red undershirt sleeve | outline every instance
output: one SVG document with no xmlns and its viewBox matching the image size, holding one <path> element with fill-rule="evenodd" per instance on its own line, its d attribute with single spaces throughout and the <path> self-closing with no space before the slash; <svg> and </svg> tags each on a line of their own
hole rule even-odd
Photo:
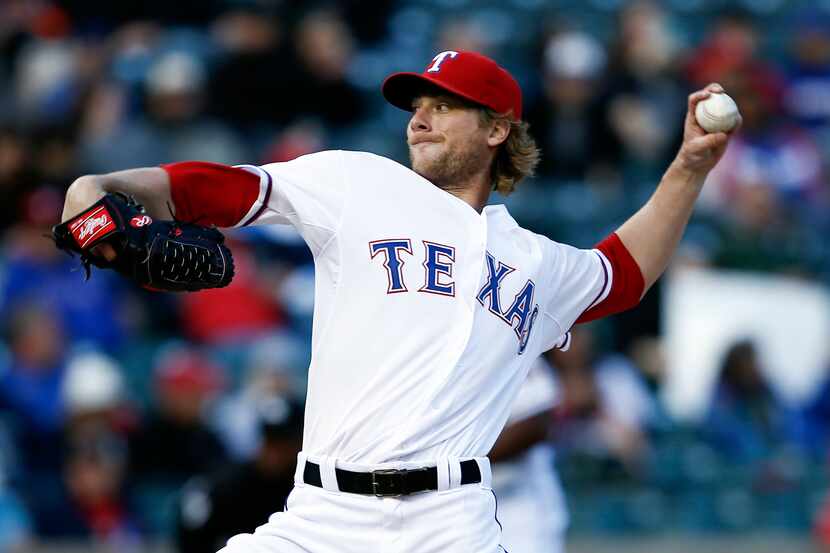
<svg viewBox="0 0 830 553">
<path fill-rule="evenodd" d="M 577 319 L 576 323 L 584 323 L 632 308 L 638 304 L 645 288 L 644 278 L 638 265 L 616 233 L 613 233 L 596 246 L 609 262 L 612 270 L 612 287 L 605 299 L 587 310 Z"/>
<path fill-rule="evenodd" d="M 169 174 L 171 195 L 175 208 L 176 218 L 183 221 L 222 227 L 232 227 L 240 223 L 245 216 L 250 212 L 260 195 L 261 187 L 261 177 L 248 170 L 216 163 L 197 161 L 196 160 L 160 165 Z"/>
</svg>

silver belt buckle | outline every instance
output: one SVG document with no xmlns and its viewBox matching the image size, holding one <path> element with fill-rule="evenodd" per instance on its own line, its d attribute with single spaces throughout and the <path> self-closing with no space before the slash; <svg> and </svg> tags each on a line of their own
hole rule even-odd
<svg viewBox="0 0 830 553">
<path fill-rule="evenodd" d="M 379 469 L 371 472 L 372 478 L 372 484 L 373 494 L 377 497 L 399 497 L 404 495 L 399 482 L 394 479 L 389 479 L 381 482 L 377 478 L 378 475 L 399 475 L 404 476 L 408 471 L 405 469 Z M 381 489 L 385 487 L 386 489 Z"/>
</svg>

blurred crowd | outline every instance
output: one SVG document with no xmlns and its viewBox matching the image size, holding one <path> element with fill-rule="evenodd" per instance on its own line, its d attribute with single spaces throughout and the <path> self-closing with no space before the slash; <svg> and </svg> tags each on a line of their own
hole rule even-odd
<svg viewBox="0 0 830 553">
<path fill-rule="evenodd" d="M 229 234 L 238 272 L 231 287 L 196 294 L 166 295 L 138 290 L 108 272 L 95 271 L 87 282 L 79 264 L 45 238 L 60 216 L 64 191 L 79 175 L 191 159 L 230 163 L 270 163 L 326 148 L 364 149 L 405 162 L 404 114 L 384 103 L 378 91 L 382 78 L 393 70 L 420 70 L 437 50 L 470 48 L 495 57 L 522 82 L 531 130 L 544 150 L 538 175 L 505 201 L 520 223 L 560 241 L 587 248 L 610 232 L 647 198 L 678 146 L 689 91 L 719 81 L 740 105 L 744 125 L 709 180 L 678 257 L 696 265 L 786 274 L 830 284 L 830 22 L 830 14 L 807 2 L 744 1 L 726 2 L 403 0 L 300 2 L 289 0 L 184 0 L 180 1 L 6 0 L 0 4 L 0 437 L 0 552 L 21 550 L 38 541 L 86 538 L 128 552 L 156 539 L 176 539 L 182 552 L 215 551 L 216 541 L 238 529 L 227 526 L 247 509 L 263 523 L 289 490 L 299 444 L 313 305 L 313 270 L 310 252 L 291 229 L 262 227 Z M 765 377 L 757 343 L 738 341 L 725 353 L 717 385 L 704 418 L 693 426 L 671 419 L 658 394 L 666 367 L 662 352 L 659 286 L 634 312 L 576 330 L 571 351 L 550 353 L 546 359 L 561 392 L 553 433 L 567 490 L 575 500 L 574 526 L 592 529 L 650 529 L 668 523 L 701 530 L 765 525 L 805 531 L 812 523 L 819 538 L 830 543 L 830 506 L 824 514 L 820 496 L 830 434 L 830 380 L 801 405 L 785 403 Z"/>
</svg>

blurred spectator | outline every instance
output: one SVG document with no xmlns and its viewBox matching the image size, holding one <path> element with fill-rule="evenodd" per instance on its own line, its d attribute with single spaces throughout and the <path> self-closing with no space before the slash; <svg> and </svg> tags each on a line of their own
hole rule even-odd
<svg viewBox="0 0 830 553">
<path fill-rule="evenodd" d="M 730 347 L 724 358 L 718 382 L 705 419 L 703 430 L 715 448 L 733 462 L 747 463 L 771 458 L 781 449 L 794 443 L 795 420 L 793 415 L 776 395 L 764 376 L 756 346 L 750 341 L 739 341 Z"/>
<path fill-rule="evenodd" d="M 548 439 L 553 421 L 553 409 L 557 401 L 557 390 L 551 367 L 540 357 L 533 364 L 512 406 L 510 417 L 488 456 L 493 464 L 493 489 L 498 498 L 498 515 L 502 528 L 501 544 L 506 551 L 520 551 L 524 553 L 564 553 L 565 533 L 568 523 L 568 513 L 563 491 L 554 467 L 554 449 Z"/>
<path fill-rule="evenodd" d="M 608 62 L 612 70 L 608 77 L 607 91 L 603 100 L 607 110 L 606 117 L 614 138 L 622 147 L 621 161 L 624 177 L 636 185 L 646 181 L 649 191 L 676 152 L 680 142 L 688 92 L 678 73 L 679 42 L 669 25 L 667 14 L 655 2 L 637 1 L 626 5 L 620 12 L 616 43 L 611 46 L 612 59 Z"/>
<path fill-rule="evenodd" d="M 784 212 L 771 186 L 747 186 L 737 190 L 729 203 L 730 213 L 713 224 L 719 237 L 717 242 L 710 245 L 708 252 L 711 262 L 718 267 L 741 270 L 770 271 L 800 275 L 808 274 L 811 268 L 810 259 L 806 252 L 809 242 L 802 229 Z"/>
<path fill-rule="evenodd" d="M 109 72 L 113 83 L 121 84 L 128 87 L 134 92 L 139 92 L 144 85 L 147 73 L 157 58 L 159 51 L 163 49 L 164 40 L 168 36 L 164 27 L 145 19 L 131 21 L 113 30 L 111 34 L 107 36 L 105 45 L 109 52 Z M 87 106 L 93 109 L 97 107 L 90 99 Z M 109 80 L 101 79 L 98 84 L 109 84 Z M 135 108 L 142 108 L 140 104 Z"/>
<path fill-rule="evenodd" d="M 39 183 L 51 186 L 57 190 L 63 191 L 76 179 L 80 172 L 78 165 L 77 138 L 73 126 L 65 125 L 61 126 L 43 126 L 37 129 L 32 138 L 32 161 Z"/>
<path fill-rule="evenodd" d="M 62 397 L 67 415 L 65 434 L 67 441 L 72 442 L 88 437 L 94 437 L 103 432 L 125 436 L 138 424 L 135 415 L 128 407 L 124 397 L 122 369 L 115 360 L 101 353 L 90 351 L 74 356 L 68 364 L 62 390 Z"/>
<path fill-rule="evenodd" d="M 294 38 L 294 44 L 299 64 L 302 93 L 298 96 L 296 108 L 307 117 L 318 118 L 328 125 L 338 127 L 357 123 L 361 121 L 366 112 L 363 100 L 358 89 L 348 81 L 348 71 L 355 53 L 354 37 L 344 20 L 333 11 L 312 11 L 299 22 Z"/>
<path fill-rule="evenodd" d="M 239 389 L 218 399 L 213 418 L 213 425 L 218 431 L 230 455 L 237 460 L 250 460 L 261 445 L 260 416 L 258 410 L 262 400 L 276 395 L 290 397 L 305 397 L 305 384 L 298 381 L 298 372 L 305 372 L 305 363 L 299 370 L 305 347 L 289 334 L 276 334 L 249 345 L 242 382 Z"/>
<path fill-rule="evenodd" d="M 597 96 L 601 87 L 606 58 L 603 46 L 588 33 L 568 31 L 551 37 L 545 46 L 543 64 L 543 96 L 527 117 L 532 126 L 532 132 L 543 152 L 539 171 L 540 175 L 563 180 L 606 180 L 613 177 L 613 164 L 619 160 L 620 145 L 609 128 Z"/>
<path fill-rule="evenodd" d="M 0 411 L 4 410 L 13 417 L 13 426 L 17 434 L 17 443 L 22 453 L 22 463 L 27 471 L 27 476 L 32 476 L 38 471 L 55 470 L 60 463 L 60 435 L 65 419 L 61 390 L 65 374 L 64 331 L 49 310 L 36 303 L 19 304 L 8 316 L 6 334 L 9 350 L 9 356 L 0 363 Z"/>
<path fill-rule="evenodd" d="M 194 350 L 183 349 L 163 355 L 154 370 L 157 411 L 151 412 L 143 425 L 131 438 L 131 470 L 138 481 L 165 484 L 176 487 L 195 474 L 203 474 L 211 471 L 222 465 L 226 459 L 226 453 L 217 436 L 205 423 L 207 406 L 225 383 L 222 368 Z"/>
<path fill-rule="evenodd" d="M 598 360 L 596 367 L 596 378 L 597 384 L 604 397 L 608 412 L 621 421 L 639 429 L 650 436 L 655 432 L 665 428 L 667 422 L 666 415 L 657 396 L 663 369 L 653 366 L 662 362 L 654 348 L 659 346 L 652 343 L 646 338 L 640 338 L 631 344 L 630 356 L 617 353 L 608 353 Z M 657 371 L 645 375 L 644 370 Z M 645 364 L 640 365 L 635 362 L 640 361 Z"/>
<path fill-rule="evenodd" d="M 572 329 L 572 339 L 569 351 L 552 350 L 545 355 L 556 371 L 561 400 L 555 409 L 554 442 L 562 455 L 595 463 L 602 469 L 608 469 L 612 475 L 621 468 L 634 475 L 641 470 L 649 446 L 646 433 L 652 412 L 652 398 L 629 362 L 616 362 L 614 358 L 599 362 L 591 327 L 579 326 Z"/>
<path fill-rule="evenodd" d="M 272 513 L 281 511 L 293 486 L 296 458 L 301 446 L 303 411 L 300 405 L 280 395 L 273 395 L 257 399 L 255 404 L 261 441 L 253 460 L 231 466 L 209 478 L 196 478 L 186 486 L 181 496 L 178 512 L 177 542 L 179 553 L 203 553 L 221 548 L 229 538 L 236 534 L 253 532 L 256 527 L 264 524 Z"/>
<path fill-rule="evenodd" d="M 627 360 L 634 368 L 632 370 L 639 376 L 645 387 L 649 390 L 651 399 L 647 408 L 646 418 L 652 426 L 656 428 L 667 423 L 668 416 L 657 397 L 666 375 L 666 356 L 662 342 L 659 336 L 645 335 L 632 340 L 625 349 L 627 356 L 612 356 L 612 359 Z"/>
<path fill-rule="evenodd" d="M 827 215 L 827 206 L 830 201 L 830 189 L 828 189 L 828 175 L 830 175 L 830 15 L 811 9 L 797 16 L 791 43 L 792 62 L 789 68 L 783 100 L 785 110 L 801 128 L 809 132 L 816 145 L 819 159 L 810 161 L 821 166 L 821 189 L 818 194 L 822 198 L 819 208 L 821 221 L 826 225 L 830 219 Z M 806 146 L 805 150 L 812 153 L 812 146 Z M 821 234 L 826 235 L 826 229 L 822 229 Z"/>
<path fill-rule="evenodd" d="M 78 108 L 82 99 L 83 86 L 80 68 L 80 58 L 81 50 L 76 42 L 61 38 L 60 40 L 31 40 L 26 42 L 19 54 L 15 78 L 16 90 L 16 104 L 19 110 L 18 116 L 28 123 L 37 122 L 53 124 L 68 122 Z"/>
<path fill-rule="evenodd" d="M 435 51 L 439 52 L 448 50 L 465 51 L 475 51 L 488 55 L 492 55 L 492 38 L 480 21 L 472 20 L 465 18 L 456 18 L 443 21 L 436 40 Z"/>
<path fill-rule="evenodd" d="M 70 442 L 64 472 L 64 491 L 53 494 L 38 518 L 39 534 L 45 537 L 87 540 L 96 546 L 104 546 L 113 551 L 139 551 L 141 530 L 125 492 L 126 446 L 123 440 L 111 433 L 102 431 L 97 434 L 84 436 Z"/>
<path fill-rule="evenodd" d="M 248 161 L 248 155 L 237 138 L 228 128 L 204 115 L 205 87 L 205 69 L 203 64 L 194 54 L 178 51 L 164 54 L 150 67 L 145 80 L 145 102 L 147 117 L 124 123 L 123 127 L 113 130 L 119 140 L 114 140 L 110 134 L 89 137 L 85 147 L 85 165 L 91 172 L 104 173 L 129 167 L 157 165 L 166 162 L 193 159 L 229 163 L 240 163 Z"/>
<path fill-rule="evenodd" d="M 750 13 L 732 9 L 719 14 L 710 25 L 710 31 L 699 46 L 692 52 L 686 62 L 686 69 L 688 77 L 695 86 L 701 87 L 713 82 L 719 82 L 729 90 L 728 81 L 731 74 L 750 69 L 758 63 L 761 38 L 761 31 Z"/>
<path fill-rule="evenodd" d="M 182 52 L 175 52 L 163 56 L 151 67 L 146 80 L 146 99 L 148 115 L 154 127 L 151 131 L 163 142 L 159 145 L 165 148 L 166 159 L 179 160 L 193 159 L 210 160 L 228 163 L 245 161 L 246 156 L 235 136 L 217 122 L 206 118 L 202 115 L 205 105 L 205 67 L 195 56 Z"/>
<path fill-rule="evenodd" d="M 309 121 L 302 121 L 288 126 L 267 146 L 263 158 L 263 162 L 268 163 L 289 161 L 304 155 L 325 149 L 325 131 L 321 126 Z"/>
<path fill-rule="evenodd" d="M 699 205 L 719 217 L 724 217 L 733 228 L 727 232 L 725 249 L 739 251 L 718 257 L 755 257 L 757 262 L 770 253 L 775 262 L 758 265 L 738 263 L 741 268 L 769 270 L 781 265 L 781 251 L 786 252 L 786 265 L 799 265 L 791 259 L 803 255 L 807 240 L 799 234 L 798 223 L 788 222 L 788 218 L 827 219 L 822 213 L 827 204 L 823 163 L 819 146 L 810 134 L 786 117 L 784 107 L 792 104 L 794 88 L 788 89 L 782 76 L 760 55 L 761 35 L 758 24 L 747 13 L 731 12 L 720 17 L 706 41 L 690 58 L 687 67 L 688 76 L 697 85 L 719 81 L 735 100 L 743 116 L 743 125 L 716 169 L 709 175 Z M 791 78 L 793 86 L 797 86 L 800 74 L 808 84 L 821 70 L 821 31 L 811 34 L 812 25 L 807 25 L 794 42 L 803 46 L 795 48 L 803 57 L 803 63 L 797 63 Z M 766 218 L 774 224 L 757 230 L 741 210 L 746 201 L 759 218 Z M 796 109 L 810 109 L 810 102 L 804 101 Z M 770 188 L 771 195 L 748 188 Z M 801 251 L 793 251 L 792 245 L 801 242 Z M 747 248 L 757 253 L 739 253 Z"/>
<path fill-rule="evenodd" d="M 216 344 L 247 340 L 266 333 L 283 324 L 283 316 L 280 306 L 275 297 L 280 283 L 270 279 L 270 273 L 260 270 L 249 248 L 245 243 L 233 240 L 228 243 L 233 252 L 235 272 L 233 281 L 227 287 L 203 291 L 197 294 L 187 294 L 179 297 L 180 315 L 184 334 L 192 340 L 204 343 Z"/>
<path fill-rule="evenodd" d="M 278 18 L 253 11 L 231 11 L 217 18 L 211 29 L 213 39 L 221 49 L 219 62 L 210 79 L 211 111 L 230 123 L 243 127 L 252 127 L 282 125 L 291 121 L 297 112 L 296 97 L 300 95 L 302 87 L 283 35 L 282 23 Z"/>
<path fill-rule="evenodd" d="M 4 85 L 0 90 L 0 99 L 4 100 L 4 105 L 10 105 L 10 97 L 6 82 L 12 72 L 14 63 L 25 40 L 32 21 L 36 15 L 38 10 L 43 8 L 42 3 L 29 0 L 8 0 L 0 5 L 0 82 Z"/>
<path fill-rule="evenodd" d="M 318 120 L 328 126 L 340 127 L 359 122 L 366 111 L 357 88 L 348 82 L 348 71 L 354 55 L 354 39 L 348 26 L 335 11 L 309 11 L 298 18 L 289 43 L 284 38 L 283 21 L 272 15 L 264 15 L 254 10 L 230 11 L 217 19 L 212 29 L 213 40 L 222 48 L 219 63 L 210 80 L 211 110 L 225 120 L 247 129 L 273 132 L 273 128 L 309 119 Z"/>
<path fill-rule="evenodd" d="M 72 343 L 87 341 L 106 351 L 116 351 L 126 338 L 127 322 L 123 311 L 129 298 L 123 279 L 109 271 L 98 271 L 86 282 L 79 260 L 57 249 L 49 238 L 51 225 L 58 222 L 62 208 L 62 194 L 53 188 L 41 187 L 26 194 L 18 215 L 19 223 L 7 232 L 4 245 L 6 261 L 0 286 L 0 305 L 10 313 L 17 304 L 34 301 L 48 307 L 49 315 L 58 319 Z"/>
<path fill-rule="evenodd" d="M 792 62 L 789 68 L 784 100 L 785 107 L 798 124 L 814 132 L 826 156 L 830 154 L 830 16 L 818 11 L 810 10 L 798 15 L 790 33 Z"/>
<path fill-rule="evenodd" d="M 31 166 L 29 142 L 22 132 L 10 126 L 0 127 L 0 194 L 5 199 L 0 204 L 0 236 L 15 223 L 19 216 L 24 195 L 35 185 L 36 181 Z"/>
</svg>

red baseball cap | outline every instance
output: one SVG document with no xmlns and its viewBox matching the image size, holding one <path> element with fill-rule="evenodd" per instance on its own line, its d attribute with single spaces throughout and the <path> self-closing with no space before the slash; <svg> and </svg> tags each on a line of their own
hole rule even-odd
<svg viewBox="0 0 830 553">
<path fill-rule="evenodd" d="M 424 83 L 428 83 L 473 102 L 492 109 L 501 114 L 511 112 L 515 120 L 520 120 L 522 113 L 522 97 L 519 85 L 509 72 L 488 57 L 474 52 L 458 51 L 444 51 L 434 57 L 423 73 L 403 72 L 395 73 L 386 78 L 382 85 L 382 94 L 392 105 L 407 111 L 412 111 L 412 100 L 422 89 Z"/>
</svg>

